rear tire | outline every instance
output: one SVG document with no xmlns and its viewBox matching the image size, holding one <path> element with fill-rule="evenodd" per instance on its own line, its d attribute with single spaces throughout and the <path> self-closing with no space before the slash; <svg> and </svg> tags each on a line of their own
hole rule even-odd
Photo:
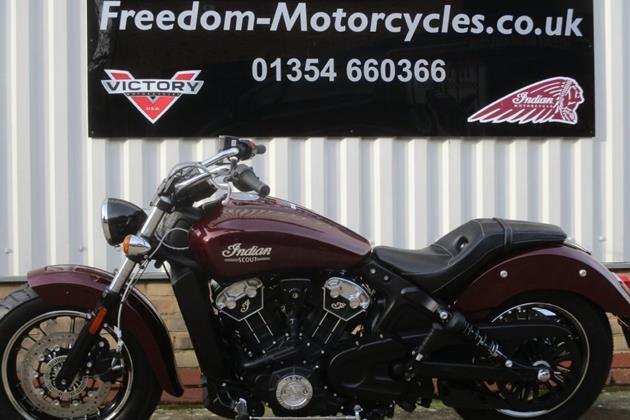
<svg viewBox="0 0 630 420">
<path fill-rule="evenodd" d="M 3 420 L 20 420 L 26 418 L 51 420 L 60 418 L 38 410 L 28 401 L 27 394 L 19 395 L 20 389 L 25 390 L 21 385 L 13 385 L 14 381 L 3 378 L 14 378 L 19 368 L 11 366 L 8 360 L 7 352 L 12 352 L 13 348 L 7 348 L 13 339 L 22 328 L 37 318 L 53 312 L 60 313 L 82 313 L 86 310 L 72 307 L 54 306 L 46 305 L 36 293 L 30 287 L 24 287 L 12 293 L 0 302 L 0 411 Z M 157 382 L 149 364 L 139 345 L 131 335 L 124 335 L 125 344 L 133 369 L 133 373 L 128 397 L 124 399 L 119 410 L 107 417 L 102 415 L 101 419 L 114 420 L 138 420 L 149 419 L 159 401 L 161 393 L 161 388 Z M 92 415 L 85 418 L 90 419 L 97 417 Z M 20 398 L 27 399 L 20 402 Z"/>
<path fill-rule="evenodd" d="M 530 302 L 553 305 L 563 309 L 574 317 L 586 333 L 586 337 L 590 354 L 584 377 L 573 394 L 560 406 L 545 413 L 540 412 L 535 413 L 524 411 L 506 413 L 493 410 L 454 408 L 466 420 L 503 420 L 519 418 L 533 418 L 539 420 L 563 420 L 580 418 L 594 403 L 603 389 L 609 374 L 613 352 L 613 345 L 611 329 L 605 313 L 588 301 L 578 296 L 564 293 L 545 292 L 527 295 L 519 298 L 504 307 L 494 315 L 496 316 L 513 307 Z"/>
</svg>

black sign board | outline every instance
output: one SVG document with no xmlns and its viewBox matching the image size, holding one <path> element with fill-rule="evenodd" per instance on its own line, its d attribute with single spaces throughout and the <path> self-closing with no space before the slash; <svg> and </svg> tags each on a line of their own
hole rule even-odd
<svg viewBox="0 0 630 420">
<path fill-rule="evenodd" d="M 594 136 L 595 110 L 592 0 L 313 0 L 309 1 L 243 0 L 90 0 L 88 10 L 89 129 L 91 137 L 202 137 L 228 133 L 244 136 L 538 136 Z"/>
</svg>

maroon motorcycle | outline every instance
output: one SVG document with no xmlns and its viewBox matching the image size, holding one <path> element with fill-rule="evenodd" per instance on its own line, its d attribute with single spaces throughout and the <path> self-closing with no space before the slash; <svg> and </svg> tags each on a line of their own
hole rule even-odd
<svg viewBox="0 0 630 420">
<path fill-rule="evenodd" d="M 411 412 L 419 405 L 428 407 L 435 397 L 468 419 L 575 419 L 584 413 L 596 399 L 608 377 L 613 347 L 607 312 L 617 316 L 630 342 L 630 288 L 577 245 L 567 242 L 565 232 L 552 225 L 497 219 L 481 219 L 468 222 L 426 248 L 414 251 L 383 247 L 372 248 L 367 240 L 340 225 L 289 202 L 267 196 L 270 189 L 242 162 L 266 150 L 245 139 L 224 136 L 222 151 L 206 161 L 177 165 L 159 187 L 148 214 L 129 202 L 108 198 L 102 208 L 102 225 L 108 243 L 123 249 L 127 259 L 115 274 L 84 266 L 51 266 L 28 273 L 28 285 L 0 302 L 0 341 L 1 359 L 0 416 L 4 419 L 146 419 L 153 413 L 162 392 L 182 396 L 169 335 L 156 310 L 133 286 L 151 262 L 167 271 L 201 368 L 205 407 L 220 416 L 240 420 L 285 418 L 296 419 L 380 420 L 393 416 L 396 405 Z M 275 417 L 265 417 L 269 407 Z"/>
</svg>

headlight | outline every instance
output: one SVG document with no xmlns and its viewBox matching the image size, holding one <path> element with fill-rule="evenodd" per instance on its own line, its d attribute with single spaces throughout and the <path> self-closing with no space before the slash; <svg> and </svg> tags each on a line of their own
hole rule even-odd
<svg viewBox="0 0 630 420">
<path fill-rule="evenodd" d="M 139 231 L 147 218 L 146 213 L 136 205 L 120 199 L 108 198 L 103 202 L 101 210 L 101 221 L 104 235 L 108 243 L 113 246 L 122 243 L 125 237 L 129 234 L 134 234 Z"/>
</svg>

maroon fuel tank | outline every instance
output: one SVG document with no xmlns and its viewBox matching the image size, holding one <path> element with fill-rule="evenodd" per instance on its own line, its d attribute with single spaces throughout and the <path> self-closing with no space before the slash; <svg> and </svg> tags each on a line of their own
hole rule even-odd
<svg viewBox="0 0 630 420">
<path fill-rule="evenodd" d="M 214 277 L 223 280 L 247 276 L 265 272 L 276 271 L 318 269 L 343 269 L 358 265 L 371 252 L 371 246 L 366 239 L 346 228 L 326 218 L 294 204 L 275 198 L 268 197 L 244 200 L 232 198 L 226 205 L 218 203 L 206 208 L 205 216 L 190 229 L 190 243 L 191 253 L 200 265 L 210 271 Z"/>
</svg>

